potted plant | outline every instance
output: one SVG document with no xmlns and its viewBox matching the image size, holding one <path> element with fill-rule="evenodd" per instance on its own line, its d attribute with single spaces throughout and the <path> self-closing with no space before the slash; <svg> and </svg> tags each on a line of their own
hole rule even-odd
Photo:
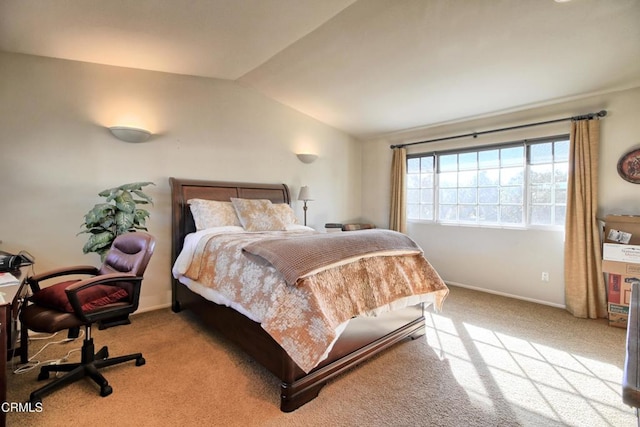
<svg viewBox="0 0 640 427">
<path fill-rule="evenodd" d="M 96 252 L 103 259 L 115 239 L 118 235 L 139 230 L 146 230 L 145 221 L 150 215 L 147 210 L 138 208 L 138 205 L 153 204 L 152 198 L 143 192 L 142 188 L 148 185 L 156 185 L 151 182 L 136 182 L 104 190 L 98 195 L 106 198 L 104 203 L 96 204 L 84 217 L 83 230 L 77 234 L 89 233 L 90 237 L 82 249 L 84 253 Z"/>
</svg>

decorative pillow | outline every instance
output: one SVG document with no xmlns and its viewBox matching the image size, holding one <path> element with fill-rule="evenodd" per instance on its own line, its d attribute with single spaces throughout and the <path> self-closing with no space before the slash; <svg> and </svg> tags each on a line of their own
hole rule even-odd
<svg viewBox="0 0 640 427">
<path fill-rule="evenodd" d="M 108 304 L 120 301 L 128 297 L 128 292 L 121 287 L 109 285 L 95 285 L 79 292 L 78 297 L 81 304 L 82 310 L 87 312 Z M 34 293 L 30 299 L 36 304 L 61 311 L 70 313 L 74 312 L 65 290 L 68 286 L 80 280 L 72 280 L 59 283 L 43 288 L 39 291 Z"/>
<path fill-rule="evenodd" d="M 225 226 L 242 226 L 238 218 L 231 202 L 225 202 L 201 199 L 191 199 L 187 201 L 190 206 L 197 230 L 201 230 L 209 228 Z"/>
<path fill-rule="evenodd" d="M 271 231 L 284 230 L 286 225 L 276 213 L 270 200 L 254 199 L 245 199 L 231 198 L 231 202 L 242 225 L 248 231 Z"/>
<path fill-rule="evenodd" d="M 279 217 L 286 226 L 293 224 L 298 224 L 298 221 L 293 210 L 289 204 L 283 203 L 276 204 L 272 204 L 272 207 L 276 216 Z"/>
</svg>

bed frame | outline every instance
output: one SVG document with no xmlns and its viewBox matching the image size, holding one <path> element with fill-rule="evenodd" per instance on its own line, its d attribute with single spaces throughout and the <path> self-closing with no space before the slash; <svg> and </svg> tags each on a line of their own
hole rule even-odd
<svg viewBox="0 0 640 427">
<path fill-rule="evenodd" d="M 291 412 L 315 398 L 327 381 L 408 337 L 416 338 L 424 334 L 425 322 L 422 304 L 371 318 L 365 317 L 352 319 L 334 346 L 328 357 L 309 373 L 302 371 L 279 345 L 258 324 L 231 308 L 213 303 L 194 293 L 176 280 L 172 278 L 172 308 L 175 313 L 185 309 L 192 311 L 208 327 L 223 335 L 280 379 L 280 409 L 285 412 Z M 172 266 L 180 252 L 186 235 L 195 231 L 195 224 L 186 200 L 193 198 L 227 201 L 232 197 L 256 199 L 268 199 L 275 203 L 291 203 L 288 187 L 284 184 L 273 185 L 267 184 L 236 183 L 170 178 L 172 201 Z"/>
</svg>

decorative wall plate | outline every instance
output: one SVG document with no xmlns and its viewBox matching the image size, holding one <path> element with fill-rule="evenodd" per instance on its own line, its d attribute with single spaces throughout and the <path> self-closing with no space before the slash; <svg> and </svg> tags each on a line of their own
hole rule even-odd
<svg viewBox="0 0 640 427">
<path fill-rule="evenodd" d="M 625 180 L 632 183 L 640 184 L 640 148 L 635 148 L 622 156 L 619 161 L 617 167 L 619 175 Z"/>
</svg>

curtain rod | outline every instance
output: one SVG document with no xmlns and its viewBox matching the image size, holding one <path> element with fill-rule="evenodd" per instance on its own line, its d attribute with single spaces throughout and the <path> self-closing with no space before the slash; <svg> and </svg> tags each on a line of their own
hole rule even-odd
<svg viewBox="0 0 640 427">
<path fill-rule="evenodd" d="M 478 135 L 482 135 L 492 133 L 518 129 L 536 126 L 549 124 L 566 121 L 589 120 L 606 116 L 608 111 L 602 110 L 596 113 L 591 113 L 583 115 L 567 117 L 563 118 L 546 121 L 532 123 L 502 128 L 464 134 L 415 142 L 403 144 L 391 145 L 390 149 L 399 148 L 403 148 L 409 146 L 420 144 L 456 139 L 467 137 L 477 138 Z"/>
</svg>

